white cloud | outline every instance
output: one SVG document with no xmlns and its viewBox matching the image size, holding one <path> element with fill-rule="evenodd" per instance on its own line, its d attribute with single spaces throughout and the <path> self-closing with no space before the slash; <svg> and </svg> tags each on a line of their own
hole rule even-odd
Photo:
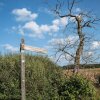
<svg viewBox="0 0 100 100">
<path fill-rule="evenodd" d="M 39 25 L 34 21 L 29 21 L 31 22 L 27 22 L 23 27 L 25 29 L 27 29 L 32 31 L 36 33 L 41 33 L 50 32 L 48 33 L 52 32 L 56 32 L 59 31 L 59 26 L 54 23 L 50 25 L 45 24 L 41 25 Z"/>
<path fill-rule="evenodd" d="M 92 47 L 90 48 L 95 49 L 100 48 L 100 41 L 93 41 L 92 43 Z"/>
<path fill-rule="evenodd" d="M 55 32 L 59 31 L 59 27 L 55 25 L 51 25 L 50 28 L 51 31 L 49 32 Z"/>
<path fill-rule="evenodd" d="M 83 52 L 83 57 L 87 57 L 85 58 L 92 56 L 93 56 L 94 53 L 91 51 L 87 51 L 89 52 Z"/>
<path fill-rule="evenodd" d="M 64 18 L 56 19 L 52 21 L 53 25 L 60 26 L 64 26 L 68 24 L 68 18 L 64 17 L 62 17 Z"/>
<path fill-rule="evenodd" d="M 3 47 L 7 50 L 13 52 L 15 52 L 19 50 L 18 48 L 13 46 L 9 44 L 4 44 Z"/>
<path fill-rule="evenodd" d="M 74 36 L 70 35 L 68 37 L 64 38 L 54 38 L 48 41 L 49 44 L 52 45 L 60 45 L 69 44 L 73 44 L 78 40 L 78 36 Z"/>
<path fill-rule="evenodd" d="M 44 33 L 48 33 L 48 36 L 50 32 L 51 33 L 58 32 L 59 30 L 59 26 L 53 24 L 49 25 L 45 24 L 41 25 L 38 25 L 35 21 L 31 21 L 29 22 L 28 22 L 22 27 L 24 31 L 27 31 L 32 34 L 29 36 L 35 37 L 39 37 L 40 39 L 41 35 L 43 38 Z"/>
<path fill-rule="evenodd" d="M 62 25 L 64 26 L 68 24 L 68 18 L 65 17 L 60 19 Z"/>
<path fill-rule="evenodd" d="M 33 13 L 25 8 L 21 8 L 23 9 L 15 9 L 11 12 L 16 16 L 16 20 L 19 21 L 28 21 L 22 26 L 18 26 L 17 28 L 13 27 L 12 30 L 18 31 L 16 32 L 19 33 L 23 35 L 23 34 L 28 36 L 31 37 L 43 38 L 45 33 L 46 34 L 47 34 L 52 36 L 54 32 L 55 33 L 58 32 L 62 26 L 64 26 L 68 24 L 68 18 L 66 18 L 66 17 L 53 20 L 51 24 L 43 24 L 39 25 L 36 21 L 33 20 L 38 16 L 36 13 Z"/>
<path fill-rule="evenodd" d="M 41 28 L 36 22 L 32 21 L 29 21 L 31 22 L 27 22 L 23 27 L 24 32 L 27 31 L 28 31 L 28 36 L 31 37 L 43 38 L 44 36 L 43 32 L 45 32 L 49 29 L 47 29 L 49 27 L 45 26 L 41 26 L 43 27 Z M 45 29 L 46 28 L 42 28 L 45 27 L 47 28 Z"/>
<path fill-rule="evenodd" d="M 30 21 L 35 19 L 39 16 L 38 15 L 37 13 L 33 13 L 25 8 L 21 8 L 23 9 L 15 9 L 11 12 L 16 16 L 16 20 L 19 21 Z"/>
<path fill-rule="evenodd" d="M 48 35 L 53 35 L 51 34 L 59 31 L 61 26 L 63 25 L 63 26 L 67 24 L 68 24 L 68 19 L 66 18 L 60 18 L 62 19 L 57 19 L 53 20 L 51 25 L 44 24 L 40 25 L 38 24 L 34 21 L 27 22 L 23 27 L 24 31 L 25 30 L 31 31 L 30 37 L 40 37 L 38 38 L 43 37 L 44 32 L 45 33 L 48 33 Z M 33 33 L 33 34 L 32 35 L 32 33 Z"/>
<path fill-rule="evenodd" d="M 65 41 L 64 40 L 63 38 L 54 38 L 50 40 L 47 42 L 51 45 L 63 45 Z"/>
<path fill-rule="evenodd" d="M 69 44 L 73 44 L 78 40 L 78 36 L 70 35 L 66 38 L 67 43 Z"/>
<path fill-rule="evenodd" d="M 53 24 L 57 26 L 59 26 L 60 22 L 60 20 L 58 19 L 56 19 L 52 21 Z"/>
<path fill-rule="evenodd" d="M 25 29 L 27 29 L 36 33 L 41 33 L 40 29 L 38 28 L 40 28 L 38 24 L 36 22 L 32 21 L 28 22 L 22 27 Z"/>
<path fill-rule="evenodd" d="M 80 8 L 76 8 L 76 12 L 81 12 L 81 9 Z"/>
<path fill-rule="evenodd" d="M 50 32 L 50 29 L 48 25 L 41 25 L 40 30 L 43 32 Z"/>
</svg>

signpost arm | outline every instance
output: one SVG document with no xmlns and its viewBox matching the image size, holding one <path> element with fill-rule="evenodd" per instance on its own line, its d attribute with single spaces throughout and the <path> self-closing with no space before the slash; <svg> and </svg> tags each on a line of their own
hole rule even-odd
<svg viewBox="0 0 100 100">
<path fill-rule="evenodd" d="M 20 47 L 21 59 L 21 100 L 26 100 L 26 96 L 25 85 L 25 62 L 24 49 L 23 50 L 24 44 L 24 38 L 23 40 L 22 38 Z"/>
</svg>

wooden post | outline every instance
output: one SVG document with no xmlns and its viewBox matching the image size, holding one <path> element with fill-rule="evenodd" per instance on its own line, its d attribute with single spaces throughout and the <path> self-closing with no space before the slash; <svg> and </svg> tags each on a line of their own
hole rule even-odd
<svg viewBox="0 0 100 100">
<path fill-rule="evenodd" d="M 26 96 L 25 87 L 25 62 L 24 49 L 24 43 L 25 45 L 24 40 L 25 39 L 21 39 L 20 51 L 21 55 L 21 100 L 26 100 Z"/>
<path fill-rule="evenodd" d="M 25 45 L 24 40 L 25 39 L 21 39 L 20 49 L 21 57 L 21 100 L 26 100 L 26 96 L 25 83 L 25 57 L 24 52 L 25 50 L 33 52 L 43 53 L 47 53 L 47 51 L 45 49 L 41 48 L 34 47 L 28 46 Z"/>
</svg>

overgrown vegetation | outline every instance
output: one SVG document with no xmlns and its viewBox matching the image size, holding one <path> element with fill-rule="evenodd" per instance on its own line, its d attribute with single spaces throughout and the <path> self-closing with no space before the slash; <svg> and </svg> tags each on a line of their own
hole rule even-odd
<svg viewBox="0 0 100 100">
<path fill-rule="evenodd" d="M 65 77 L 62 71 L 62 69 L 51 61 L 50 60 L 50 59 L 46 57 L 38 56 L 26 55 L 26 100 L 96 100 L 94 96 L 95 94 L 95 90 L 93 86 L 90 82 L 83 78 L 79 76 L 75 76 L 68 78 Z M 20 100 L 21 95 L 20 90 L 20 55 L 16 54 L 10 54 L 6 55 L 0 55 L 0 100 Z M 84 98 L 87 97 L 88 99 Z M 80 98 L 80 99 L 77 98 L 81 97 Z"/>
<path fill-rule="evenodd" d="M 68 79 L 66 80 L 64 84 L 60 87 L 59 91 L 59 95 L 60 94 L 63 99 L 64 97 L 64 100 L 95 100 L 96 92 L 92 84 L 87 80 L 81 76 L 77 75 L 73 75 L 75 76 L 72 76 Z"/>
</svg>

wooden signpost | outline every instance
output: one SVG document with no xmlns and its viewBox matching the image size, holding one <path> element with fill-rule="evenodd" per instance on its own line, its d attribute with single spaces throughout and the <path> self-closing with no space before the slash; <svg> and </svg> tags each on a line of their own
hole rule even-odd
<svg viewBox="0 0 100 100">
<path fill-rule="evenodd" d="M 34 47 L 29 46 L 25 45 L 25 43 L 24 39 L 21 39 L 20 49 L 21 57 L 21 100 L 26 100 L 26 96 L 25 85 L 25 57 L 24 52 L 25 50 L 34 52 L 43 53 L 47 53 L 47 51 L 45 49 Z"/>
</svg>

